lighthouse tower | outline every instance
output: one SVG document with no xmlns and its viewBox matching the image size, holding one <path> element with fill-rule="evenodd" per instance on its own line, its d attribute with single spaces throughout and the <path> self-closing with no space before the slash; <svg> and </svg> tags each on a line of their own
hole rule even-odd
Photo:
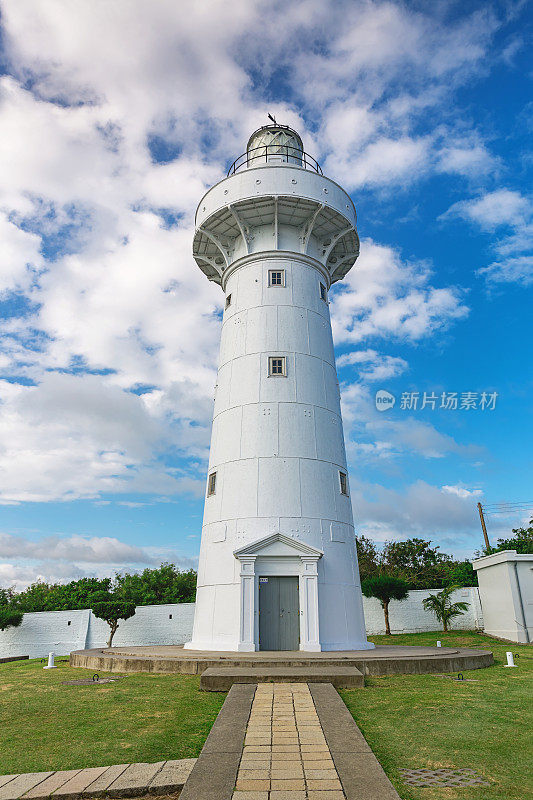
<svg viewBox="0 0 533 800">
<path fill-rule="evenodd" d="M 288 127 L 275 124 L 261 128 L 250 137 L 246 153 L 234 162 L 227 177 L 208 191 L 198 206 L 193 250 L 196 262 L 209 279 L 220 285 L 225 295 L 221 344 L 201 544 L 193 638 L 185 647 L 200 650 L 232 651 L 279 650 L 326 651 L 371 649 L 366 637 L 328 300 L 330 285 L 344 277 L 359 255 L 355 208 L 348 194 L 335 182 L 323 176 L 319 164 L 305 152 L 299 135 Z"/>
</svg>

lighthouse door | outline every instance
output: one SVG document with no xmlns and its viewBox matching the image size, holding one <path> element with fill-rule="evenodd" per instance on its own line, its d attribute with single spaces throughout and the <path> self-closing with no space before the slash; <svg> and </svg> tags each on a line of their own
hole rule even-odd
<svg viewBox="0 0 533 800">
<path fill-rule="evenodd" d="M 299 590 L 298 577 L 288 576 L 259 577 L 259 644 L 260 650 L 299 650 Z"/>
</svg>

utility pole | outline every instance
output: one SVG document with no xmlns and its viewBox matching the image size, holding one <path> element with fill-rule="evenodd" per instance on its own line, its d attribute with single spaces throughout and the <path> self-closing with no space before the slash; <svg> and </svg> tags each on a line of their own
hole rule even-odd
<svg viewBox="0 0 533 800">
<path fill-rule="evenodd" d="M 485 523 L 482 506 L 480 502 L 478 502 L 477 505 L 479 513 L 482 528 L 485 542 L 486 549 L 490 548 L 490 545 L 487 533 L 486 525 Z"/>
</svg>

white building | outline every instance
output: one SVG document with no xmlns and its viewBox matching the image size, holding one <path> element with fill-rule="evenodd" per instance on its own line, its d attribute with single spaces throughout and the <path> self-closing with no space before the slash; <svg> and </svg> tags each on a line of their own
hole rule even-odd
<svg viewBox="0 0 533 800">
<path fill-rule="evenodd" d="M 506 550 L 476 559 L 472 565 L 477 572 L 485 632 L 491 635 L 519 643 L 529 643 L 533 641 L 533 554 L 518 554 L 513 550 Z"/>
<path fill-rule="evenodd" d="M 324 177 L 317 163 L 304 152 L 300 136 L 287 127 L 272 125 L 259 129 L 250 139 L 246 154 L 235 162 L 226 178 L 209 190 L 198 206 L 193 250 L 197 265 L 226 293 L 198 577 L 198 589 L 191 649 L 239 651 L 300 649 L 306 651 L 367 649 L 373 647 L 366 639 L 334 353 L 327 295 L 331 284 L 342 279 L 355 262 L 359 250 L 355 209 L 349 196 L 338 184 Z"/>
</svg>

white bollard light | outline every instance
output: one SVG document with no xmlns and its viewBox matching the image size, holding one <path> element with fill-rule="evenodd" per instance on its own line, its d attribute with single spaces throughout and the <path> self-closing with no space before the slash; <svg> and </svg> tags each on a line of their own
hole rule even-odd
<svg viewBox="0 0 533 800">
<path fill-rule="evenodd" d="M 46 669 L 52 669 L 57 668 L 55 664 L 54 663 L 54 653 L 50 652 L 48 656 L 48 665 L 43 668 Z"/>
<path fill-rule="evenodd" d="M 441 641 L 438 640 L 436 644 L 436 645 L 439 649 L 441 646 Z"/>
<path fill-rule="evenodd" d="M 507 658 L 507 664 L 503 666 L 508 667 L 515 667 L 517 666 L 514 662 L 513 652 L 508 651 L 506 654 Z"/>
</svg>

